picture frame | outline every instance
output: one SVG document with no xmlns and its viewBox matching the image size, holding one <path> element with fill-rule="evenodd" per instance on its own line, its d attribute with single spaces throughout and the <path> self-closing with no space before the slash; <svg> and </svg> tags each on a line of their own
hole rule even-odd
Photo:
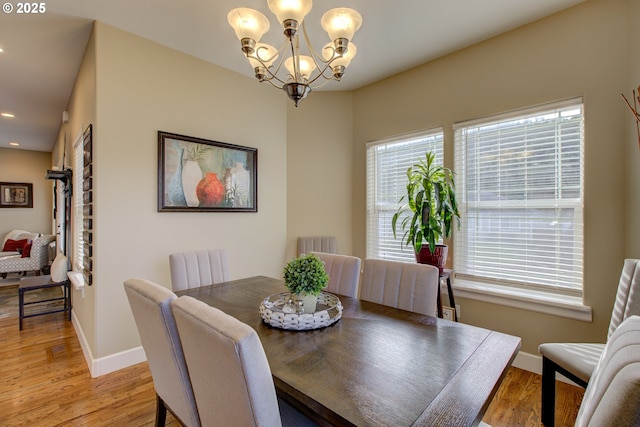
<svg viewBox="0 0 640 427">
<path fill-rule="evenodd" d="M 257 212 L 257 149 L 221 142 L 162 131 L 158 131 L 158 212 Z"/>
<path fill-rule="evenodd" d="M 33 208 L 33 183 L 22 183 L 0 182 L 0 208 Z"/>
</svg>

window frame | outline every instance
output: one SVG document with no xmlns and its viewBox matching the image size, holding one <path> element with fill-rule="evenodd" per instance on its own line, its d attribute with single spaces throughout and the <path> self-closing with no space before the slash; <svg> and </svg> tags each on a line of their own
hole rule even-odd
<svg viewBox="0 0 640 427">
<path fill-rule="evenodd" d="M 553 207 L 559 209 L 562 205 L 573 209 L 580 217 L 573 235 L 580 247 L 573 248 L 575 255 L 572 263 L 579 263 L 579 274 L 574 283 L 579 283 L 579 288 L 555 287 L 548 285 L 538 285 L 530 283 L 515 283 L 493 277 L 480 277 L 470 274 L 463 262 L 468 251 L 469 241 L 465 234 L 468 230 L 454 230 L 454 268 L 455 272 L 454 287 L 460 296 L 511 305 L 588 321 L 592 318 L 590 307 L 583 306 L 584 236 L 584 158 L 585 136 L 584 132 L 585 110 L 583 97 L 578 97 L 557 102 L 545 104 L 478 119 L 461 122 L 454 124 L 454 138 L 455 166 L 458 201 L 461 213 L 461 227 L 465 227 L 469 220 L 467 216 L 471 204 L 468 197 L 467 178 L 467 161 L 465 149 L 461 145 L 461 130 L 472 127 L 496 125 L 501 122 L 510 121 L 523 117 L 542 116 L 547 112 L 580 107 L 580 142 L 579 163 L 580 161 L 578 200 L 555 200 Z M 517 202 L 476 202 L 476 206 L 492 206 L 499 204 L 517 204 Z M 527 201 L 523 204 L 531 209 L 538 203 Z M 540 200 L 539 205 L 549 204 L 549 200 Z M 557 137 L 554 144 L 559 145 Z"/>
<path fill-rule="evenodd" d="M 415 262 L 415 256 L 412 247 L 404 246 L 402 237 L 404 233 L 399 231 L 396 239 L 392 238 L 391 218 L 401 205 L 398 200 L 406 193 L 406 171 L 408 167 L 419 162 L 427 151 L 435 151 L 438 164 L 444 164 L 444 127 L 436 127 L 428 129 L 369 142 L 366 145 L 366 257 L 400 261 Z M 380 157 L 381 150 L 398 148 L 400 144 L 418 144 L 424 143 L 424 148 L 408 148 L 403 151 L 408 156 L 412 156 L 411 161 L 403 160 L 392 173 L 396 188 L 395 195 L 387 194 L 391 201 L 380 201 L 380 189 L 382 177 L 375 166 Z M 379 214 L 384 211 L 388 217 L 384 229 L 380 228 L 382 219 Z M 380 237 L 389 235 L 391 232 L 391 237 Z M 402 191 L 397 186 L 401 184 Z"/>
</svg>

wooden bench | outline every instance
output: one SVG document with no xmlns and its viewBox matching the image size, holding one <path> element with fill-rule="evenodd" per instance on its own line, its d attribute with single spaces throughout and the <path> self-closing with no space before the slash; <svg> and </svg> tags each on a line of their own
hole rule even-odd
<svg viewBox="0 0 640 427">
<path fill-rule="evenodd" d="M 53 282 L 50 275 L 42 275 L 44 276 L 29 277 L 21 278 L 18 289 L 19 295 L 19 329 L 22 330 L 23 326 L 23 319 L 26 318 L 61 312 L 68 312 L 68 320 L 71 321 L 71 286 L 69 280 L 61 282 Z M 43 289 L 58 287 L 59 286 L 63 287 L 63 296 L 28 302 L 24 303 L 24 296 L 25 292 Z M 49 309 L 36 311 L 25 315 L 24 308 L 27 305 L 41 304 L 61 300 L 65 301 L 63 306 Z"/>
</svg>

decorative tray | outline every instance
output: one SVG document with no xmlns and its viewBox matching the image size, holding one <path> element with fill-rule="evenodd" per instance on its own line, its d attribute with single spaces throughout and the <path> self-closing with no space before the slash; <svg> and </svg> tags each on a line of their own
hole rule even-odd
<svg viewBox="0 0 640 427">
<path fill-rule="evenodd" d="M 340 301 L 337 296 L 326 292 L 321 292 L 317 299 L 316 311 L 312 313 L 299 312 L 296 308 L 295 301 L 291 304 L 292 297 L 290 293 L 286 292 L 272 295 L 264 299 L 260 306 L 259 311 L 264 322 L 274 327 L 289 330 L 309 330 L 327 327 L 340 319 L 342 314 L 342 306 Z"/>
</svg>

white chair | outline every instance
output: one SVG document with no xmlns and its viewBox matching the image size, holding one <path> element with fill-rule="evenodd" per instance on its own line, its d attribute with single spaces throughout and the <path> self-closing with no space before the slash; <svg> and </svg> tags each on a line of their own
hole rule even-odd
<svg viewBox="0 0 640 427">
<path fill-rule="evenodd" d="M 319 252 L 312 252 L 325 264 L 325 268 L 330 278 L 326 290 L 329 292 L 347 296 L 357 298 L 358 294 L 358 288 L 360 277 L 361 259 L 357 257 Z"/>
<path fill-rule="evenodd" d="M 575 427 L 628 426 L 640 426 L 640 317 L 634 315 L 625 319 L 610 336 L 588 384 L 575 423 Z"/>
<path fill-rule="evenodd" d="M 541 413 L 542 423 L 548 427 L 553 426 L 555 421 L 555 393 L 556 371 L 582 387 L 587 387 L 596 365 L 605 346 L 605 343 L 544 343 L 539 346 L 539 351 L 543 358 L 542 389 L 542 408 Z M 608 338 L 612 335 L 623 320 L 632 315 L 640 315 L 640 259 L 625 259 L 608 331 Z"/>
<path fill-rule="evenodd" d="M 185 426 L 200 426 L 200 421 L 197 410 L 192 388 L 174 318 L 170 305 L 177 297 L 173 292 L 157 284 L 142 279 L 131 279 L 124 282 L 124 286 L 136 323 L 151 372 L 156 394 L 156 427 L 165 426 L 166 413 L 167 409 Z"/>
<path fill-rule="evenodd" d="M 311 252 L 337 253 L 337 238 L 334 236 L 321 236 L 317 237 L 298 237 L 297 246 L 297 255 L 298 257 L 304 254 Z"/>
<path fill-rule="evenodd" d="M 224 249 L 208 249 L 210 250 L 190 251 L 179 253 L 171 254 L 169 258 L 172 286 L 172 290 L 177 291 L 224 282 L 230 280 L 229 265 L 227 251 Z"/>
<path fill-rule="evenodd" d="M 438 268 L 430 265 L 377 259 L 365 259 L 360 288 L 360 299 L 405 310 L 427 315 L 435 316 L 437 312 L 437 294 L 439 290 L 439 273 Z"/>
<path fill-rule="evenodd" d="M 280 409 L 271 372 L 264 350 L 256 332 L 250 326 L 219 310 L 189 296 L 183 296 L 171 303 L 193 386 L 195 397 L 203 427 L 225 426 L 260 426 L 275 427 L 283 425 L 298 426 L 315 425 L 291 407 L 281 410 L 286 405 L 282 401 Z"/>
</svg>

